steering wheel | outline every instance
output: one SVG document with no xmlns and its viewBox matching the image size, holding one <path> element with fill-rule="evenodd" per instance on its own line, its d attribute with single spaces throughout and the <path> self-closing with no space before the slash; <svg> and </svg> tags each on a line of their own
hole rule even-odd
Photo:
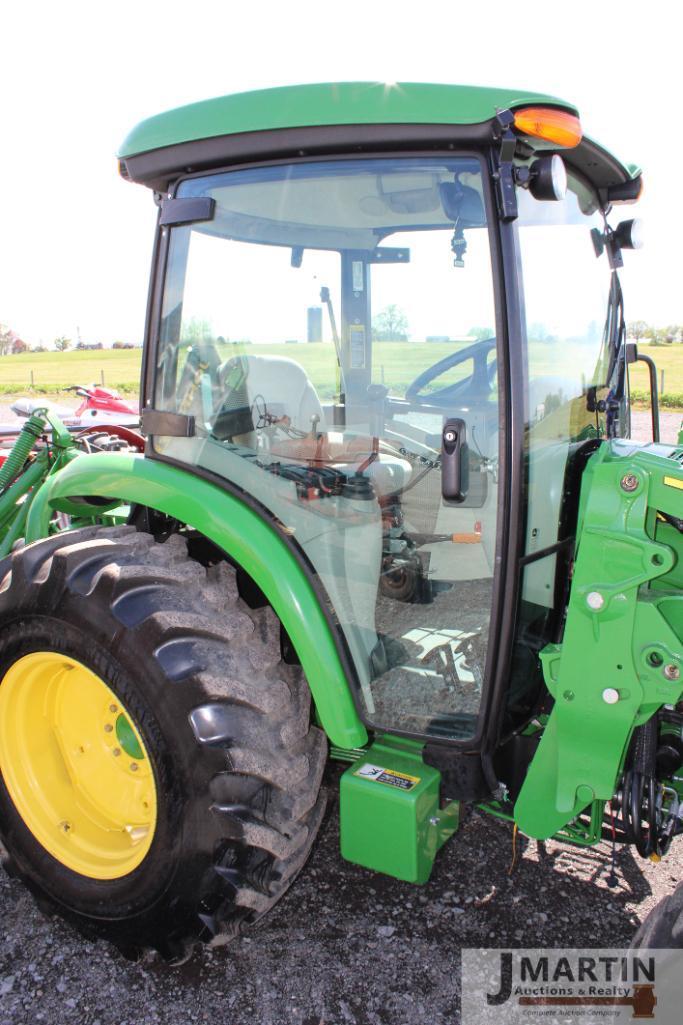
<svg viewBox="0 0 683 1025">
<path fill-rule="evenodd" d="M 415 378 L 408 386 L 405 393 L 405 399 L 414 404 L 438 406 L 451 403 L 453 400 L 474 397 L 482 398 L 488 395 L 494 388 L 497 369 L 497 360 L 487 361 L 489 353 L 497 346 L 495 336 L 477 341 L 471 345 L 450 354 L 428 368 Z M 435 391 L 425 392 L 424 387 L 450 369 L 468 360 L 473 360 L 473 369 L 471 374 L 461 380 Z"/>
</svg>

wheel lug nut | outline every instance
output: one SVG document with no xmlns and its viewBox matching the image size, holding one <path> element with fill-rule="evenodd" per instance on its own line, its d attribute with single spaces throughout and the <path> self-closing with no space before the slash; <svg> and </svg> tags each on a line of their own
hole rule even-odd
<svg viewBox="0 0 683 1025">
<path fill-rule="evenodd" d="M 118 748 L 114 748 L 112 754 L 116 757 L 120 756 L 121 752 L 122 751 Z"/>
<path fill-rule="evenodd" d="M 138 767 L 136 763 L 131 763 L 130 766 L 130 770 L 134 772 L 138 771 Z"/>
<path fill-rule="evenodd" d="M 63 821 L 59 824 L 59 828 L 65 833 L 69 833 L 71 831 L 72 827 L 71 823 L 67 821 Z"/>
<path fill-rule="evenodd" d="M 107 723 L 104 727 L 104 731 L 108 733 L 112 732 L 113 731 L 113 727 L 111 724 Z"/>
</svg>

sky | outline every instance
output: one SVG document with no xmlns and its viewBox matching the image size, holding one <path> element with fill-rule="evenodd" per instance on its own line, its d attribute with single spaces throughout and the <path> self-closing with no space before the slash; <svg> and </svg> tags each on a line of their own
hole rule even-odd
<svg viewBox="0 0 683 1025">
<path fill-rule="evenodd" d="M 215 95 L 299 82 L 347 80 L 453 82 L 540 90 L 566 99 L 580 109 L 584 130 L 622 158 L 644 167 L 645 196 L 636 207 L 621 207 L 619 220 L 637 214 L 645 220 L 646 249 L 625 255 L 624 284 L 627 320 L 642 319 L 658 325 L 682 322 L 680 180 L 683 152 L 680 136 L 681 76 L 676 7 L 665 0 L 641 2 L 514 5 L 500 0 L 477 3 L 401 0 L 348 0 L 334 4 L 296 0 L 251 4 L 197 0 L 191 3 L 118 0 L 117 4 L 24 1 L 4 4 L 0 16 L 2 59 L 0 66 L 0 320 L 33 344 L 63 335 L 86 342 L 142 341 L 155 212 L 150 192 L 118 178 L 115 151 L 134 123 L 160 111 Z"/>
</svg>

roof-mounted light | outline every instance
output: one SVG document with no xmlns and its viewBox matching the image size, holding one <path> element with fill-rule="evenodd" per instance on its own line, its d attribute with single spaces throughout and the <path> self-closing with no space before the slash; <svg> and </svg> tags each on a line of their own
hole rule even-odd
<svg viewBox="0 0 683 1025">
<path fill-rule="evenodd" d="M 562 201 L 566 196 L 568 184 L 566 167 L 561 156 L 557 154 L 545 154 L 534 161 L 530 168 L 529 190 L 536 200 L 547 200 Z"/>
<path fill-rule="evenodd" d="M 514 126 L 517 131 L 526 136 L 543 140 L 564 148 L 573 148 L 581 142 L 582 136 L 582 128 L 578 117 L 566 111 L 552 108 L 538 107 L 528 107 L 514 111 Z"/>
<path fill-rule="evenodd" d="M 615 241 L 619 248 L 637 250 L 643 248 L 644 244 L 644 228 L 642 219 L 636 218 L 620 222 L 614 233 Z"/>
</svg>

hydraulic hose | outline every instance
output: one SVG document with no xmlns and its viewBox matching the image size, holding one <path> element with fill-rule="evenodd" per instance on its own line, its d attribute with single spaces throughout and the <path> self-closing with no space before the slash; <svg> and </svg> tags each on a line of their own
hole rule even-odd
<svg viewBox="0 0 683 1025">
<path fill-rule="evenodd" d="M 661 856 L 668 847 L 667 839 L 662 835 L 662 824 L 659 820 L 658 793 L 656 774 L 656 756 L 658 736 L 658 720 L 654 715 L 649 721 L 634 730 L 630 767 L 624 777 L 622 789 L 622 817 L 625 831 L 628 841 L 634 843 L 640 855 L 647 858 L 654 854 Z M 642 827 L 645 819 L 646 828 Z"/>
<path fill-rule="evenodd" d="M 0 469 L 0 493 L 14 480 L 21 470 L 36 442 L 45 431 L 47 423 L 45 415 L 46 410 L 41 409 L 36 411 L 31 415 L 23 426 L 19 435 L 9 455 Z"/>
</svg>

